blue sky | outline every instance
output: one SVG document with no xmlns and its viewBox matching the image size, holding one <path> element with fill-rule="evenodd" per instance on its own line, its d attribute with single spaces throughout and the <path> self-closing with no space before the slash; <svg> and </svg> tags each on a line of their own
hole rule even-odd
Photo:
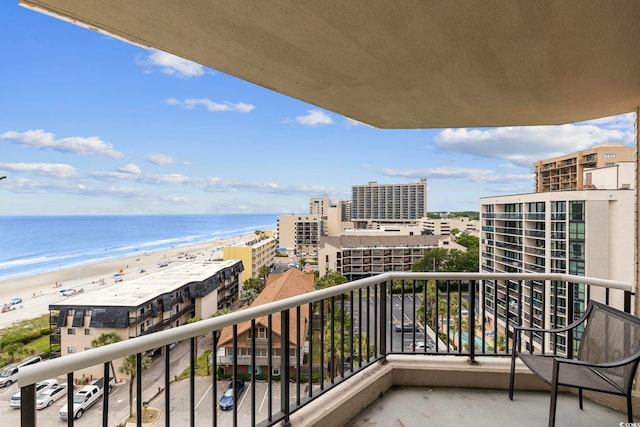
<svg viewBox="0 0 640 427">
<path fill-rule="evenodd" d="M 18 6 L 16 0 L 0 1 L 0 94 L 0 174 L 9 177 L 0 182 L 0 215 L 45 214 L 277 213 L 306 213 L 309 199 L 327 194 L 334 200 L 349 199 L 353 184 L 414 182 L 425 177 L 428 182 L 428 211 L 478 210 L 479 197 L 533 192 L 532 162 L 617 140 L 632 146 L 634 114 L 630 114 L 562 126 L 462 129 L 380 130 L 160 51 L 147 50 Z"/>
</svg>

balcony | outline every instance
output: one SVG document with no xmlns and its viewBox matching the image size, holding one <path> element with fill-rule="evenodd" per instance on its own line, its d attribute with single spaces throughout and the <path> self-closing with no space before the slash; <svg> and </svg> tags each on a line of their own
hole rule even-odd
<svg viewBox="0 0 640 427">
<path fill-rule="evenodd" d="M 427 395 L 435 400 L 452 399 L 445 407 L 454 413 L 458 406 L 467 406 L 469 420 L 481 413 L 501 414 L 534 411 L 544 417 L 549 394 L 534 392 L 546 388 L 523 367 L 518 368 L 516 402 L 507 399 L 510 333 L 517 319 L 540 319 L 536 323 L 545 322 L 545 311 L 522 303 L 532 296 L 532 280 L 548 284 L 562 282 L 583 284 L 587 288 L 606 288 L 609 298 L 624 301 L 624 309 L 630 310 L 631 286 L 625 283 L 567 275 L 470 273 L 386 273 L 327 289 L 209 319 L 37 364 L 21 369 L 19 378 L 23 399 L 21 418 L 23 426 L 47 425 L 41 411 L 35 411 L 34 383 L 52 376 L 66 375 L 68 383 L 74 383 L 76 372 L 99 365 L 108 376 L 111 361 L 135 354 L 138 360 L 150 349 L 164 348 L 164 356 L 154 362 L 164 378 L 152 406 L 159 408 L 164 425 L 183 425 L 180 420 L 208 424 L 212 414 L 221 424 L 246 425 L 308 425 L 313 423 L 339 425 L 367 416 L 366 407 L 371 404 L 386 407 L 382 416 L 391 417 L 400 416 L 407 420 L 421 411 L 408 409 Z M 221 386 L 210 377 L 195 377 L 196 337 L 211 337 L 209 346 L 213 354 L 220 354 L 214 338 L 218 330 L 251 321 L 252 334 L 256 333 L 255 319 L 265 316 L 270 320 L 277 314 L 280 319 L 282 335 L 276 339 L 267 329 L 267 357 L 249 349 L 250 355 L 211 358 L 211 372 L 217 372 L 220 363 L 231 364 L 231 377 L 246 379 L 248 387 L 246 404 L 228 414 L 211 409 L 218 403 L 216 397 L 196 401 L 195 387 L 221 392 Z M 613 426 L 624 420 L 624 415 L 589 401 L 586 410 L 580 413 L 580 425 L 597 425 L 599 421 L 588 421 L 594 413 L 601 414 Z M 108 392 L 93 411 L 100 414 L 104 426 L 118 425 L 123 419 Z M 142 404 L 150 399 L 147 384 L 154 382 L 140 369 L 136 375 L 136 414 L 142 414 Z M 324 315 L 307 330 L 291 320 L 297 317 L 290 315 L 302 307 Z M 174 381 L 171 363 L 185 363 L 191 373 L 188 380 Z M 241 366 L 262 366 L 272 380 L 265 386 L 254 372 L 240 373 Z M 524 307 L 525 313 L 510 316 L 506 324 L 498 306 Z M 174 342 L 186 342 L 188 357 L 171 358 Z M 560 405 L 561 417 L 575 413 L 576 401 Z M 255 394 L 256 388 L 265 390 L 268 407 L 266 413 Z M 543 342 L 540 350 L 554 354 L 565 347 Z M 510 289 L 505 303 L 497 299 L 492 289 Z M 428 418 L 438 425 L 444 424 L 450 415 L 444 411 L 438 418 Z M 433 345 L 413 350 L 412 343 L 432 341 Z M 474 345 L 469 345 L 468 325 L 473 325 Z M 407 400 L 400 412 L 395 405 L 398 399 Z M 231 354 L 238 354 L 238 339 L 236 335 Z M 262 337 L 252 348 L 265 349 Z M 574 304 L 568 303 L 568 316 L 573 316 Z M 276 346 L 281 349 L 279 355 L 268 356 Z M 419 327 L 400 328 L 406 321 Z M 495 418 L 487 418 L 486 425 L 496 425 Z M 622 402 L 606 400 L 610 405 Z"/>
</svg>

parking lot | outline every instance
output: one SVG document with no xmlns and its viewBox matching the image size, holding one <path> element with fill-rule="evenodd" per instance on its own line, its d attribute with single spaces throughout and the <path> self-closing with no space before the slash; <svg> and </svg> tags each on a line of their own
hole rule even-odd
<svg viewBox="0 0 640 427">
<path fill-rule="evenodd" d="M 171 384 L 170 394 L 171 400 L 171 424 L 178 426 L 189 425 L 189 410 L 190 406 L 189 397 L 189 380 L 183 380 Z M 212 414 L 212 386 L 211 379 L 207 377 L 197 377 L 195 384 L 195 412 L 196 420 L 207 420 L 205 424 L 199 421 L 198 425 L 210 425 Z M 123 421 L 128 413 L 128 384 L 113 387 L 110 397 L 109 406 L 109 424 L 114 426 Z M 20 426 L 20 411 L 9 406 L 10 397 L 19 390 L 16 384 L 0 390 L 0 417 L 3 425 Z M 63 426 L 67 423 L 58 418 L 58 413 L 61 407 L 66 404 L 66 399 L 62 398 L 50 407 L 37 411 L 37 426 Z M 268 382 L 255 382 L 255 392 L 256 421 L 267 419 L 269 411 Z M 246 382 L 246 387 L 239 399 L 238 410 L 238 424 L 243 425 L 251 425 L 251 402 L 252 386 L 250 382 Z M 75 425 L 82 426 L 102 425 L 102 402 L 100 401 L 87 411 L 80 419 L 75 421 Z M 218 408 L 218 402 L 230 381 L 217 381 L 217 386 L 215 402 L 217 418 L 220 425 L 232 425 L 233 411 L 223 411 Z M 161 409 L 161 417 L 154 426 L 164 426 L 164 391 L 153 400 L 148 407 Z M 279 383 L 273 382 L 272 387 L 272 413 L 277 413 L 280 408 L 280 400 L 281 392 Z M 290 384 L 291 403 L 295 401 L 296 391 L 296 384 Z M 300 393 L 304 393 L 305 384 L 302 384 Z"/>
</svg>

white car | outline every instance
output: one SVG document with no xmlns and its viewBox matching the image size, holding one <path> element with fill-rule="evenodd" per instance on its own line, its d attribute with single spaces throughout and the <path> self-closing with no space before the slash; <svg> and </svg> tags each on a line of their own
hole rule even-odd
<svg viewBox="0 0 640 427">
<path fill-rule="evenodd" d="M 58 387 L 58 383 L 56 379 L 48 379 L 43 381 L 36 384 L 36 394 L 37 396 L 44 391 L 49 390 L 55 387 Z M 16 392 L 10 399 L 10 407 L 16 408 L 20 408 L 21 404 L 21 395 L 20 391 Z"/>
<path fill-rule="evenodd" d="M 37 394 L 36 401 L 36 409 L 42 409 L 50 406 L 56 401 L 67 394 L 67 388 L 66 384 L 61 384 L 63 385 L 53 387 L 49 389 L 43 391 Z"/>
</svg>

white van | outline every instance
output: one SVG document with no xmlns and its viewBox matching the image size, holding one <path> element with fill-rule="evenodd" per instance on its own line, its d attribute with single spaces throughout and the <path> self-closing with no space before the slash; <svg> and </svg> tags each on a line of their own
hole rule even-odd
<svg viewBox="0 0 640 427">
<path fill-rule="evenodd" d="M 40 356 L 35 356 L 26 359 L 16 364 L 6 367 L 0 371 L 0 387 L 5 387 L 10 385 L 16 382 L 18 378 L 18 368 L 26 366 L 39 362 L 42 360 Z"/>
</svg>

